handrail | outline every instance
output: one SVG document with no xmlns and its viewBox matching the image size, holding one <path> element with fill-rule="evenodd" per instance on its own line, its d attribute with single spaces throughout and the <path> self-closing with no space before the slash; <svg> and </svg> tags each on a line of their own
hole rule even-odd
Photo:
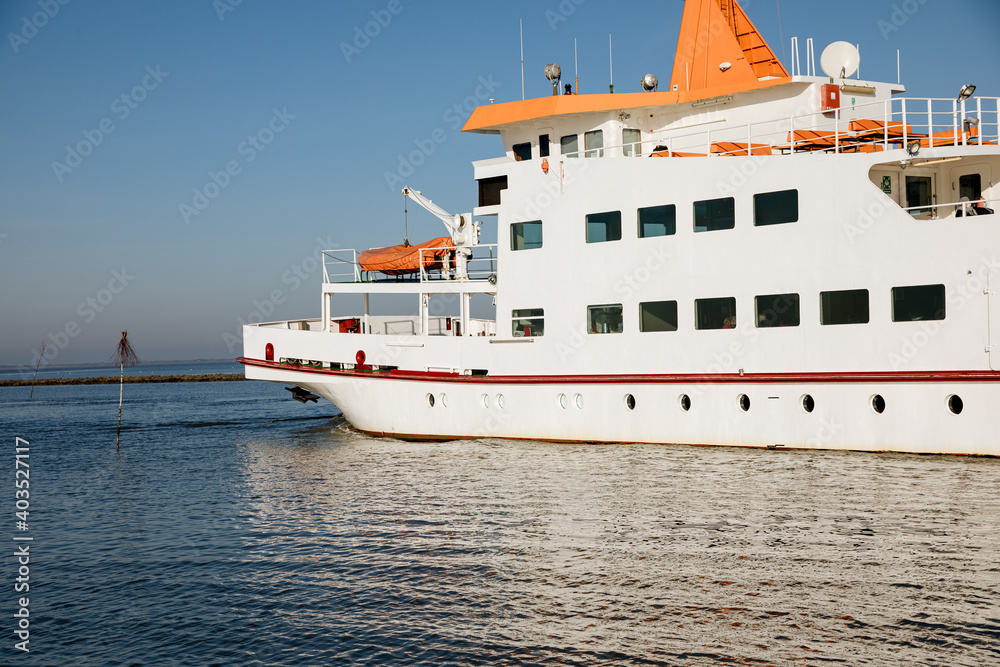
<svg viewBox="0 0 1000 667">
<path fill-rule="evenodd" d="M 1000 98 L 977 97 L 973 100 L 960 102 L 951 98 L 894 98 L 843 107 L 825 114 L 817 109 L 769 120 L 683 132 L 684 128 L 665 129 L 647 135 L 641 141 L 606 144 L 601 148 L 607 156 L 624 157 L 618 150 L 633 146 L 633 155 L 650 156 L 660 144 L 666 147 L 666 156 L 697 154 L 712 157 L 743 155 L 743 151 L 712 151 L 713 145 L 722 142 L 766 146 L 777 154 L 790 154 L 824 152 L 840 153 L 864 150 L 868 147 L 881 146 L 881 150 L 904 147 L 912 140 L 919 140 L 922 147 L 982 145 L 1000 141 Z M 850 121 L 870 120 L 882 123 L 882 134 L 850 130 Z M 549 157 L 588 158 L 587 153 L 597 150 L 583 148 L 571 153 L 556 153 Z M 828 133 L 827 142 L 801 136 L 806 133 Z M 713 126 L 720 121 L 710 121 Z"/>
<path fill-rule="evenodd" d="M 974 201 L 960 202 L 962 201 L 939 204 L 929 204 L 902 208 L 905 212 L 918 211 L 953 206 L 957 209 L 965 205 L 972 207 L 975 203 L 982 202 L 989 204 L 1000 202 L 1000 199 L 990 199 L 980 198 Z M 970 213 L 969 217 L 973 217 Z"/>
</svg>

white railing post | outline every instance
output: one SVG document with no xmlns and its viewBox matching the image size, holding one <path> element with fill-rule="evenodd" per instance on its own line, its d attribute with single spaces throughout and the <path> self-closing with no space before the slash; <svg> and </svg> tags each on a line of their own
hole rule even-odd
<svg viewBox="0 0 1000 667">
<path fill-rule="evenodd" d="M 356 249 L 352 250 L 353 263 L 355 282 L 361 282 L 360 267 L 358 260 L 358 254 Z"/>
<path fill-rule="evenodd" d="M 908 126 L 906 108 L 906 98 L 903 98 L 900 100 L 901 104 L 901 110 L 903 130 L 903 143 L 905 147 L 908 142 Z"/>
</svg>

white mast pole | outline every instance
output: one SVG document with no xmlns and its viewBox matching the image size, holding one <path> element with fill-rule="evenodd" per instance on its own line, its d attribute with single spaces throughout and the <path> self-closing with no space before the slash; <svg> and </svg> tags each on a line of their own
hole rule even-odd
<svg viewBox="0 0 1000 667">
<path fill-rule="evenodd" d="M 521 66 L 522 92 L 522 102 L 525 98 L 524 79 L 524 66 L 523 43 L 523 19 L 519 19 L 520 33 Z"/>
</svg>

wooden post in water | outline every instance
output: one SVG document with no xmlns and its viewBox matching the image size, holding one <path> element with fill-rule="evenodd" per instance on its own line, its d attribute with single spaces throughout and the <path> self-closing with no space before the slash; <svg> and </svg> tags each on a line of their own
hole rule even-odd
<svg viewBox="0 0 1000 667">
<path fill-rule="evenodd" d="M 39 354 L 39 359 L 37 363 L 36 362 L 36 367 L 32 382 L 32 386 L 31 391 L 29 395 L 30 400 L 33 396 L 34 384 L 37 378 L 37 374 L 40 363 L 44 355 L 44 353 L 47 347 L 47 343 L 43 342 Z"/>
<path fill-rule="evenodd" d="M 127 331 L 123 331 L 122 336 L 112 357 L 120 366 L 120 395 L 118 419 L 118 425 L 116 435 L 116 452 L 119 452 L 120 440 L 120 430 L 123 398 L 124 370 L 124 366 L 133 366 L 138 364 L 140 360 L 131 343 L 127 338 Z"/>
</svg>

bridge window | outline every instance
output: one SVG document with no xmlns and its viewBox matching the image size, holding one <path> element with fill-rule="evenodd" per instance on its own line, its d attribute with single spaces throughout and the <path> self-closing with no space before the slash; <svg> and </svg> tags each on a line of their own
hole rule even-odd
<svg viewBox="0 0 1000 667">
<path fill-rule="evenodd" d="M 782 191 L 754 195 L 754 226 L 760 226 L 798 222 L 798 191 L 793 189 Z"/>
<path fill-rule="evenodd" d="M 696 329 L 701 330 L 726 329 L 736 328 L 736 300 L 732 297 L 721 298 L 699 299 L 695 300 L 696 314 Z"/>
<path fill-rule="evenodd" d="M 517 161 L 524 161 L 531 160 L 532 157 L 531 152 L 531 146 L 530 142 L 520 143 L 513 146 L 514 159 Z"/>
<path fill-rule="evenodd" d="M 594 334 L 617 333 L 622 333 L 623 329 L 623 319 L 622 315 L 623 309 L 621 304 L 614 304 L 610 305 L 588 306 L 588 332 Z"/>
<path fill-rule="evenodd" d="M 542 247 L 543 238 L 541 221 L 528 221 L 530 222 L 511 223 L 511 250 L 521 250 L 534 249 Z"/>
<path fill-rule="evenodd" d="M 892 321 L 897 322 L 933 320 L 944 320 L 946 315 L 945 292 L 945 285 L 933 285 L 898 287 L 892 288 Z"/>
<path fill-rule="evenodd" d="M 585 156 L 589 158 L 596 157 L 604 157 L 603 130 L 590 131 L 585 133 L 585 147 L 586 151 Z"/>
<path fill-rule="evenodd" d="M 512 311 L 512 337 L 535 337 L 544 335 L 544 309 L 521 309 Z"/>
<path fill-rule="evenodd" d="M 539 157 L 548 157 L 550 154 L 550 145 L 549 134 L 539 135 Z"/>
<path fill-rule="evenodd" d="M 677 306 L 677 301 L 662 301 L 658 302 L 648 302 L 640 303 L 640 332 L 655 332 L 676 331 L 678 327 Z"/>
<path fill-rule="evenodd" d="M 760 328 L 781 327 L 794 327 L 800 325 L 799 294 L 785 294 L 756 296 L 755 301 L 757 319 L 756 326 Z"/>
<path fill-rule="evenodd" d="M 869 290 L 846 290 L 840 291 L 821 292 L 821 324 L 826 325 L 868 323 L 870 318 L 869 313 Z"/>
<path fill-rule="evenodd" d="M 635 129 L 623 128 L 622 133 L 623 155 L 627 157 L 637 157 L 641 155 L 641 130 Z"/>
<path fill-rule="evenodd" d="M 569 158 L 579 158 L 578 135 L 573 134 L 561 137 L 560 144 L 561 142 L 561 154 L 565 155 Z"/>
<path fill-rule="evenodd" d="M 733 229 L 735 222 L 735 201 L 732 197 L 710 200 L 698 201 L 694 202 L 694 232 L 700 232 Z"/>
<path fill-rule="evenodd" d="M 638 221 L 638 237 L 643 238 L 676 234 L 676 205 L 664 205 L 638 209 L 637 215 Z"/>
<path fill-rule="evenodd" d="M 622 238 L 621 227 L 621 211 L 608 212 L 586 215 L 586 243 L 594 243 L 620 240 Z"/>
</svg>

